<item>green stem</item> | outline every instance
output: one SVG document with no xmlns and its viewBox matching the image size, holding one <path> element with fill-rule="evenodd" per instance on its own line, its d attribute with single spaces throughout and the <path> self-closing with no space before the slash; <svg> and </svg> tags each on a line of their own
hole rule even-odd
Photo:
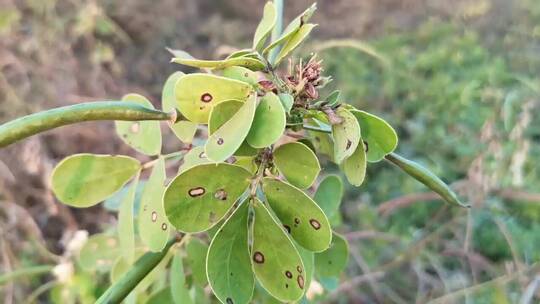
<svg viewBox="0 0 540 304">
<path fill-rule="evenodd" d="M 96 304 L 105 304 L 120 303 L 139 283 L 143 279 L 158 265 L 167 254 L 170 248 L 175 244 L 181 240 L 178 236 L 168 241 L 167 245 L 165 247 L 161 252 L 148 252 L 138 259 L 128 272 L 123 275 L 117 282 L 109 287 L 99 298 L 96 302 Z"/>
<path fill-rule="evenodd" d="M 11 272 L 0 275 L 0 286 L 1 286 L 7 283 L 24 277 L 40 275 L 48 273 L 53 269 L 53 266 L 49 265 L 41 265 L 43 266 L 38 266 L 21 269 Z"/>
<path fill-rule="evenodd" d="M 273 29 L 271 37 L 271 41 L 273 42 L 277 40 L 280 36 L 282 32 L 283 26 L 283 16 L 284 0 L 274 0 L 274 4 L 276 9 L 277 16 L 276 23 Z M 269 62 L 273 63 L 281 47 L 277 46 L 270 50 L 269 57 Z"/>
<path fill-rule="evenodd" d="M 0 148 L 5 147 L 9 145 L 32 135 L 62 126 L 87 121 L 116 120 L 131 121 L 152 120 L 175 121 L 177 116 L 175 112 L 168 113 L 144 107 L 136 103 L 120 101 L 102 101 L 94 102 L 84 103 L 52 109 L 28 115 L 0 125 Z"/>
<path fill-rule="evenodd" d="M 419 164 L 413 161 L 407 159 L 395 153 L 391 153 L 385 156 L 385 158 L 392 163 L 400 168 L 409 175 L 422 183 L 433 191 L 440 195 L 447 203 L 469 208 L 470 205 L 462 203 L 457 196 L 456 193 L 451 190 L 449 186 L 444 183 L 441 179 Z"/>
</svg>

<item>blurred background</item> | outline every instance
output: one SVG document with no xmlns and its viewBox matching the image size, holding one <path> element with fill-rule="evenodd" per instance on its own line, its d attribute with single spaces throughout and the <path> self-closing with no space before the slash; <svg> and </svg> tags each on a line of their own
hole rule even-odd
<svg viewBox="0 0 540 304">
<path fill-rule="evenodd" d="M 313 21 L 319 24 L 311 38 L 295 55 L 304 57 L 315 51 L 324 61 L 325 71 L 335 79 L 325 90 L 341 89 L 346 101 L 386 119 L 395 127 L 400 139 L 398 152 L 425 165 L 446 181 L 474 208 L 469 210 L 450 208 L 420 184 L 385 162 L 369 165 L 367 181 L 360 188 L 346 187 L 337 230 L 350 240 L 350 255 L 347 269 L 340 279 L 320 282 L 326 293 L 314 297 L 313 303 L 424 303 L 437 299 L 438 303 L 540 303 L 540 53 L 540 0 L 320 0 Z M 62 0 L 0 0 L 0 123 L 28 113 L 79 102 L 120 98 L 124 93 L 137 92 L 150 98 L 159 108 L 162 85 L 174 70 L 193 71 L 171 63 L 165 47 L 185 50 L 198 58 L 217 58 L 237 48 L 248 48 L 265 0 L 164 0 L 160 1 Z M 94 234 L 115 225 L 115 215 L 100 205 L 87 209 L 73 209 L 57 203 L 48 186 L 50 170 L 62 158 L 73 153 L 86 152 L 137 155 L 111 132 L 113 124 L 104 121 L 61 128 L 0 150 L 0 273 L 49 262 L 65 253 L 67 242 L 78 229 Z M 39 277 L 0 285 L 0 303 L 22 303 L 28 293 L 47 282 L 48 277 Z M 285 1 L 286 22 L 304 10 L 311 1 Z M 164 152 L 174 151 L 182 146 L 173 136 L 167 136 Z M 337 170 L 327 162 L 326 174 Z M 84 288 L 93 289 L 96 282 L 85 283 Z M 46 296 L 40 297 L 44 304 L 52 300 Z"/>
</svg>

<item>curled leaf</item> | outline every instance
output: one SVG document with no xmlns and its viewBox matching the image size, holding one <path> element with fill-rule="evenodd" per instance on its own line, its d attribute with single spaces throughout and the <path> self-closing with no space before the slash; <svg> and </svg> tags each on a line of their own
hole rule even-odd
<svg viewBox="0 0 540 304">
<path fill-rule="evenodd" d="M 339 107 L 336 112 L 341 118 L 342 122 L 338 124 L 334 124 L 332 127 L 332 134 L 334 141 L 334 160 L 338 165 L 345 159 L 351 156 L 355 152 L 361 138 L 360 133 L 360 125 L 355 117 L 349 110 L 344 107 Z"/>
</svg>

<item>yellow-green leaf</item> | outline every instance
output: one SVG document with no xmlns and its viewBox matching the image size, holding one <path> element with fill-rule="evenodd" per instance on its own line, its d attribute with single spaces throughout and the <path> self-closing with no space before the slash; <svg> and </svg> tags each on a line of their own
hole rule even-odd
<svg viewBox="0 0 540 304">
<path fill-rule="evenodd" d="M 372 162 L 376 162 L 382 160 L 384 156 L 394 151 L 398 143 L 398 138 L 394 129 L 384 120 L 372 114 L 358 110 L 351 110 L 351 113 L 356 116 L 360 125 L 361 129 L 362 140 L 364 141 L 367 155 L 367 161 Z"/>
<path fill-rule="evenodd" d="M 191 58 L 174 58 L 170 61 L 177 63 L 188 66 L 200 68 L 221 69 L 233 66 L 240 66 L 248 68 L 254 71 L 259 71 L 264 69 L 265 67 L 264 63 L 258 59 L 251 57 L 243 56 L 235 57 L 222 60 L 203 60 Z"/>
<path fill-rule="evenodd" d="M 355 152 L 350 156 L 343 161 L 342 165 L 342 169 L 346 176 L 349 183 L 355 186 L 360 186 L 363 182 L 365 178 L 367 165 L 366 160 L 366 154 L 364 148 L 364 144 L 360 143 L 357 147 Z"/>
<path fill-rule="evenodd" d="M 253 49 L 260 51 L 264 45 L 267 39 L 275 25 L 277 19 L 277 15 L 275 6 L 273 2 L 269 0 L 264 7 L 263 16 L 255 32 L 253 40 L 253 46 L 252 44 Z"/>
<path fill-rule="evenodd" d="M 290 38 L 285 44 L 278 54 L 276 59 L 273 65 L 277 65 L 285 58 L 290 55 L 292 51 L 293 51 L 307 38 L 310 33 L 316 26 L 316 24 L 303 24 L 297 32 L 293 34 Z"/>
<path fill-rule="evenodd" d="M 136 188 L 137 189 L 138 175 L 131 184 L 129 189 L 125 196 L 122 200 L 119 211 L 118 216 L 118 237 L 122 254 L 126 261 L 131 264 L 134 260 L 135 248 L 135 239 L 134 216 L 134 204 Z"/>
<path fill-rule="evenodd" d="M 162 102 L 162 109 L 167 112 L 172 111 L 177 109 L 176 99 L 174 92 L 176 83 L 181 77 L 185 75 L 182 71 L 177 71 L 169 76 L 166 81 L 163 87 L 161 100 Z"/>
<path fill-rule="evenodd" d="M 76 154 L 62 160 L 55 168 L 52 173 L 51 183 L 53 191 L 59 200 L 64 204 L 79 208 L 92 206 L 102 201 L 110 196 L 120 189 L 137 173 L 140 168 L 140 163 L 136 159 L 125 156 L 99 155 L 93 154 Z"/>
<path fill-rule="evenodd" d="M 316 156 L 310 148 L 304 144 L 299 142 L 292 142 L 279 146 L 274 152 L 274 161 L 280 173 L 292 184 L 302 189 L 305 189 L 311 186 L 320 172 L 320 165 Z"/>
<path fill-rule="evenodd" d="M 342 119 L 341 123 L 332 126 L 332 134 L 334 141 L 334 160 L 337 164 L 341 164 L 343 160 L 349 157 L 355 152 L 361 138 L 360 133 L 360 126 L 355 116 L 348 110 L 344 107 L 340 107 L 336 112 Z"/>
<path fill-rule="evenodd" d="M 83 269 L 87 271 L 92 271 L 96 270 L 100 272 L 108 271 L 112 266 L 119 253 L 118 239 L 116 237 L 106 234 L 95 234 L 88 238 L 88 239 L 79 252 L 78 257 L 78 263 L 81 267 Z"/>
<path fill-rule="evenodd" d="M 246 68 L 238 66 L 232 66 L 234 67 L 229 67 L 223 70 L 222 75 L 223 76 L 228 78 L 237 80 L 245 82 L 253 86 L 257 84 L 258 80 L 258 78 L 257 73 Z"/>
<path fill-rule="evenodd" d="M 254 119 L 246 139 L 249 145 L 255 148 L 262 148 L 270 146 L 278 140 L 282 135 L 285 129 L 286 121 L 286 115 L 279 99 L 274 93 L 268 92 L 266 95 L 262 97 L 259 104 L 256 109 Z"/>
</svg>

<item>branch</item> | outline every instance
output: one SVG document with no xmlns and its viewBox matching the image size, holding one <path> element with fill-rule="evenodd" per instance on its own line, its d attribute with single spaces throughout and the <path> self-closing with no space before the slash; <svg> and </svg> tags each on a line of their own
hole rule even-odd
<svg viewBox="0 0 540 304">
<path fill-rule="evenodd" d="M 123 275 L 117 282 L 109 287 L 99 298 L 96 302 L 96 304 L 106 304 L 120 303 L 139 283 L 151 271 L 158 265 L 167 254 L 170 248 L 176 243 L 180 241 L 181 237 L 175 237 L 168 241 L 168 242 L 164 249 L 160 252 L 148 252 L 138 259 L 128 272 Z"/>
<path fill-rule="evenodd" d="M 177 118 L 176 112 L 167 113 L 157 110 L 146 108 L 136 103 L 120 101 L 102 101 L 96 102 L 82 103 L 53 109 L 28 115 L 0 125 L 0 148 L 4 147 L 30 136 L 65 125 L 88 121 L 115 120 L 131 121 L 154 120 L 170 121 L 175 122 Z"/>
</svg>

